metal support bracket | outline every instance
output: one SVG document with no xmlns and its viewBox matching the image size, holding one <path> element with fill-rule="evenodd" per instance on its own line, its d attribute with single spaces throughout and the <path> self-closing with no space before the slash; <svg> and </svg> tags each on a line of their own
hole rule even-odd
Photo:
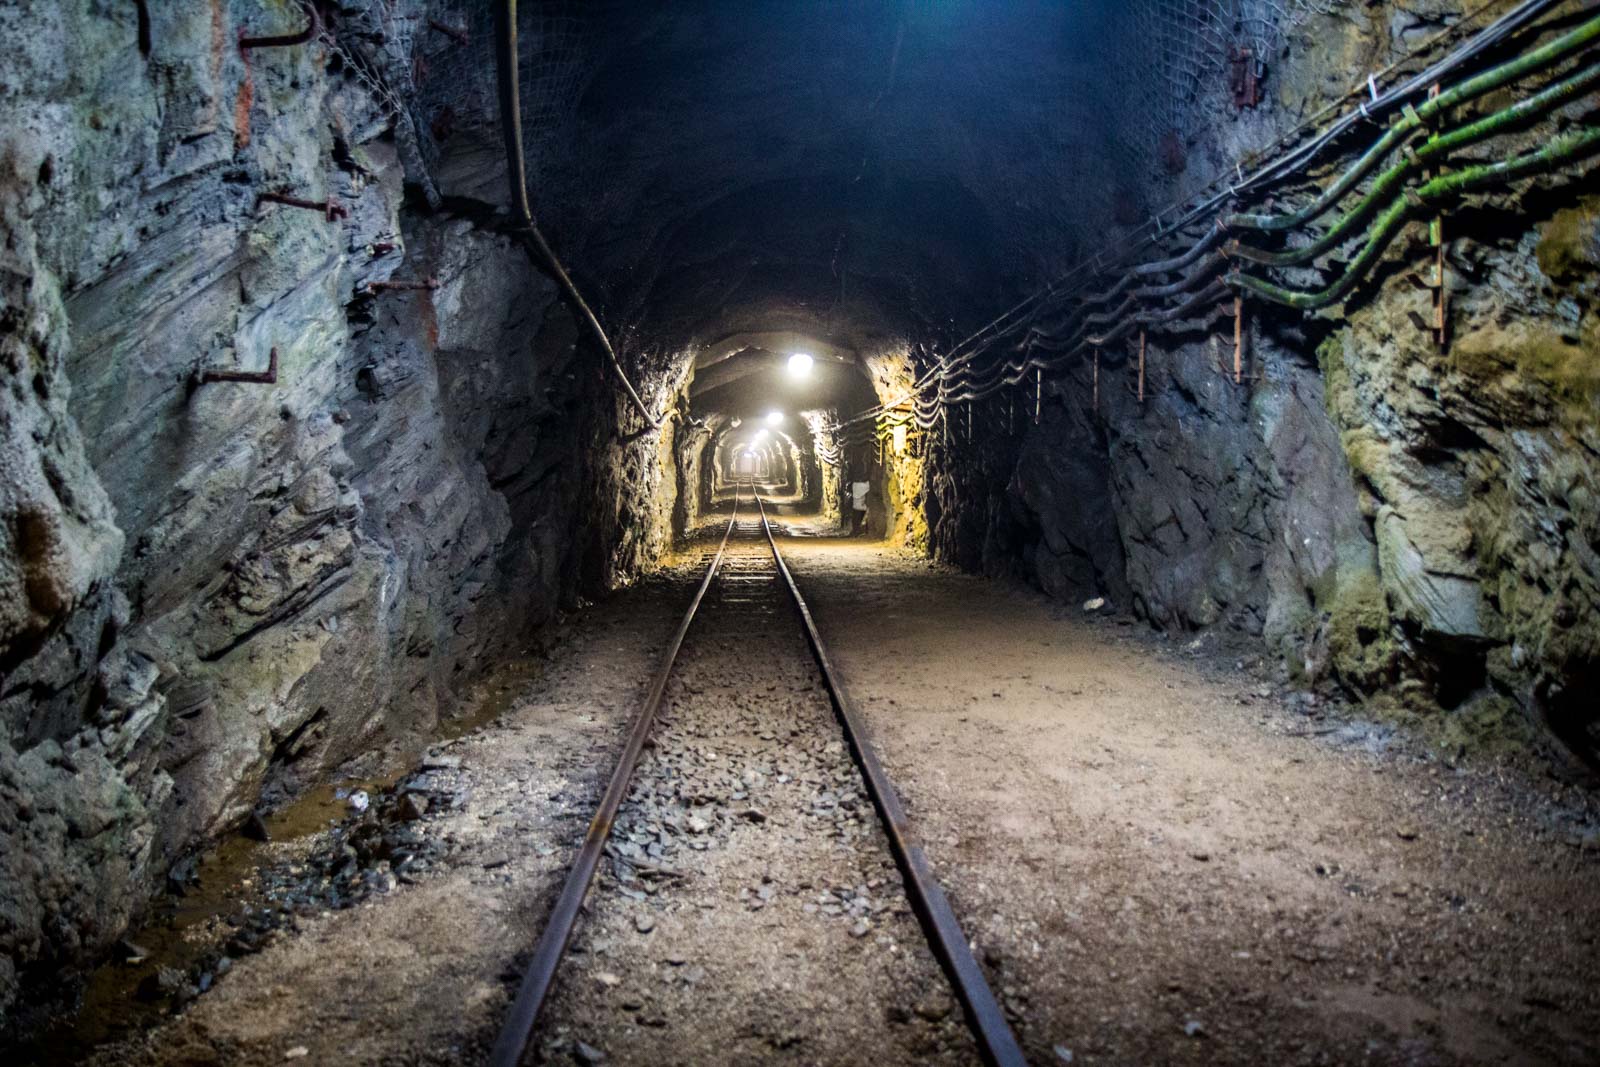
<svg viewBox="0 0 1600 1067">
<path fill-rule="evenodd" d="M 374 281 L 366 283 L 364 290 L 368 295 L 383 291 L 437 290 L 441 284 L 436 278 L 430 277 L 422 280 L 412 281 Z"/>
<path fill-rule="evenodd" d="M 209 369 L 200 373 L 196 384 L 201 385 L 224 382 L 255 384 L 276 384 L 278 375 L 278 350 L 274 347 L 270 349 L 268 368 L 263 371 L 248 371 Z"/>
<path fill-rule="evenodd" d="M 1139 335 L 1138 364 L 1137 391 L 1137 399 L 1141 405 L 1145 399 L 1145 382 L 1146 374 L 1145 370 L 1146 354 L 1146 331 L 1141 329 Z"/>
<path fill-rule="evenodd" d="M 273 203 L 291 207 L 322 212 L 329 223 L 339 219 L 348 217 L 350 211 L 331 196 L 320 201 L 279 193 L 257 193 L 256 202 L 257 208 L 263 203 Z"/>
<path fill-rule="evenodd" d="M 1262 97 L 1256 60 L 1250 47 L 1234 47 L 1229 52 L 1229 76 L 1231 93 L 1236 110 L 1252 109 L 1260 104 Z"/>
<path fill-rule="evenodd" d="M 1448 299 L 1445 256 L 1444 213 L 1442 209 L 1429 221 L 1429 239 L 1434 251 L 1434 275 L 1429 287 L 1432 291 L 1432 322 L 1424 327 L 1432 336 L 1434 343 L 1440 352 L 1447 351 L 1449 344 Z M 1437 83 L 1429 88 L 1429 99 L 1435 99 L 1440 93 L 1440 87 Z M 1440 169 L 1436 169 L 1430 174 L 1430 178 L 1438 176 Z"/>
<path fill-rule="evenodd" d="M 1234 298 L 1234 330 L 1233 375 L 1235 384 L 1241 384 L 1243 380 L 1243 344 L 1244 340 L 1243 321 L 1243 299 L 1241 294 L 1236 294 Z"/>
<path fill-rule="evenodd" d="M 245 36 L 246 30 L 241 26 L 238 31 L 237 46 L 241 52 L 262 48 L 285 47 L 308 43 L 316 33 L 319 25 L 317 14 L 314 5 L 304 4 L 303 9 L 308 19 L 307 27 L 301 32 L 289 34 L 254 37 Z"/>
<path fill-rule="evenodd" d="M 1100 350 L 1098 346 L 1094 346 L 1092 350 L 1092 410 L 1098 413 L 1100 356 Z"/>
</svg>

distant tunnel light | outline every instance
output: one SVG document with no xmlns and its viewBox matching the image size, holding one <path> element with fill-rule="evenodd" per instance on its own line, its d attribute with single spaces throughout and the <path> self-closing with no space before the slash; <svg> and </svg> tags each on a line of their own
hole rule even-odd
<svg viewBox="0 0 1600 1067">
<path fill-rule="evenodd" d="M 782 412 L 777 410 L 767 413 L 766 420 L 767 425 L 775 427 L 779 425 L 783 422 L 784 416 Z"/>
<path fill-rule="evenodd" d="M 812 356 L 803 352 L 797 352 L 790 356 L 787 363 L 787 368 L 790 375 L 797 379 L 803 379 L 809 377 L 814 361 Z"/>
</svg>

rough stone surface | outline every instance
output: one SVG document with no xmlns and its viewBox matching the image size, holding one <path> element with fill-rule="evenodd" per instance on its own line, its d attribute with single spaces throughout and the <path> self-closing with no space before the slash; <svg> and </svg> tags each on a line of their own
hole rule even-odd
<svg viewBox="0 0 1600 1067">
<path fill-rule="evenodd" d="M 621 409 L 556 291 L 498 225 L 491 206 L 459 198 L 438 215 L 413 195 L 406 133 L 374 81 L 357 78 L 328 42 L 240 52 L 235 35 L 301 22 L 297 5 L 218 2 L 186 7 L 152 3 L 145 35 L 136 5 L 32 5 L 0 7 L 0 30 L 20 45 L 0 60 L 0 324 L 0 1024 L 24 983 L 42 996 L 114 940 L 174 860 L 269 802 L 298 792 L 344 761 L 410 743 L 452 712 L 463 683 L 588 591 L 621 585 L 662 550 L 667 523 L 642 510 L 672 506 L 661 434 L 612 445 Z M 203 370 L 264 372 L 276 357 L 276 382 L 199 382 Z M 257 199 L 266 192 L 337 201 L 343 216 Z M 430 280 L 437 289 L 371 290 L 370 284 Z"/>
<path fill-rule="evenodd" d="M 974 448 L 933 449 L 926 508 L 935 554 L 964 566 L 1006 570 L 1011 561 L 1043 589 L 1070 602 L 1105 592 L 1160 628 L 1184 630 L 1224 625 L 1264 638 L 1292 677 L 1311 684 L 1325 679 L 1452 730 L 1506 697 L 1551 730 L 1570 754 L 1593 765 L 1600 750 L 1590 691 L 1600 665 L 1600 575 L 1597 568 L 1600 387 L 1592 356 L 1600 342 L 1596 302 L 1600 208 L 1569 177 L 1528 183 L 1473 201 L 1448 222 L 1451 343 L 1442 353 L 1411 318 L 1431 314 L 1428 296 L 1402 280 L 1407 271 L 1431 272 L 1431 252 L 1419 226 L 1396 243 L 1372 281 L 1326 315 L 1304 317 L 1251 300 L 1246 306 L 1244 382 L 1232 381 L 1232 308 L 1149 339 L 1145 402 L 1135 398 L 1135 340 L 1104 349 L 1096 405 L 1088 365 L 1046 385 L 1043 421 L 1017 446 L 1000 440 L 997 410 L 980 406 L 980 424 L 991 428 Z M 1189 174 L 1150 193 L 1160 203 L 1221 169 L 1345 88 L 1372 40 L 1387 41 L 1395 55 L 1459 6 L 1395 2 L 1337 9 L 1313 19 L 1272 64 L 1270 100 L 1256 111 L 1238 112 L 1222 97 L 1204 99 L 1209 121 L 1189 148 Z M 994 485 L 1008 478 L 994 451 L 1009 453 L 1012 508 L 994 507 Z M 1464 152 L 1462 160 L 1496 158 L 1505 142 Z M 996 566 L 977 546 L 1011 544 Z M 1536 128 L 1508 143 L 1526 149 L 1541 136 Z"/>
<path fill-rule="evenodd" d="M 702 348 L 742 331 L 793 329 L 857 353 L 864 390 L 897 399 L 951 341 L 1170 201 L 1460 14 L 1459 0 L 1383 0 L 1309 18 L 1272 57 L 1263 107 L 1237 112 L 1216 80 L 1195 99 L 1196 128 L 1167 177 L 1099 166 L 1118 157 L 1106 97 L 1121 88 L 1070 46 L 1113 27 L 1117 5 L 910 7 L 855 19 L 774 19 L 762 5 L 587 5 L 522 37 L 528 67 L 561 82 L 526 102 L 535 198 L 554 245 L 607 321 L 651 411 L 678 413 L 656 433 L 631 409 L 589 335 L 508 233 L 485 6 L 415 0 L 322 6 L 334 28 L 306 45 L 240 51 L 237 37 L 301 26 L 301 3 L 1 3 L 0 226 L 0 1022 L 13 1020 L 18 989 L 43 990 L 108 947 L 171 867 L 198 845 L 351 760 L 374 764 L 452 714 L 462 684 L 566 608 L 635 580 L 699 514 L 717 427 L 690 423 L 688 367 Z M 1473 737 L 1503 735 L 1526 713 L 1591 762 L 1599 745 L 1592 692 L 1600 657 L 1599 207 L 1581 180 L 1529 182 L 1473 200 L 1449 219 L 1453 344 L 1441 353 L 1409 321 L 1428 299 L 1402 281 L 1428 250 L 1408 237 L 1334 315 L 1304 318 L 1248 304 L 1246 381 L 1226 373 L 1232 328 L 1224 314 L 1151 338 L 1143 403 L 1126 344 L 1105 349 L 1096 398 L 1087 365 L 895 441 L 847 444 L 838 470 L 784 457 L 801 494 L 831 503 L 847 479 L 871 480 L 871 532 L 973 570 L 1023 575 L 1072 606 L 1099 599 L 1170 631 L 1226 626 L 1267 642 L 1296 681 L 1329 682 Z M 263 192 L 337 201 L 344 214 L 259 200 Z M 275 382 L 199 382 L 206 370 L 258 375 L 274 366 Z"/>
</svg>

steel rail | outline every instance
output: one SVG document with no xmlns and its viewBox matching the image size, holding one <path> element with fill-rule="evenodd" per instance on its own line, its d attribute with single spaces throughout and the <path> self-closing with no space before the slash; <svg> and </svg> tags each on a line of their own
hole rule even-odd
<svg viewBox="0 0 1600 1067">
<path fill-rule="evenodd" d="M 1003 1013 L 933 872 L 921 845 L 917 843 L 901 801 L 871 746 L 869 735 L 837 675 L 812 614 L 778 548 L 759 493 L 754 494 L 762 524 L 778 570 L 803 623 L 810 646 L 850 750 L 866 784 L 904 882 L 907 895 L 922 924 L 931 946 L 960 1000 L 985 1062 L 993 1067 L 1026 1067 L 1027 1061 Z"/>
<path fill-rule="evenodd" d="M 487 1061 L 493 1067 L 516 1067 L 521 1061 L 577 921 L 579 912 L 599 864 L 617 812 L 625 798 L 640 755 L 650 733 L 682 643 L 709 588 L 718 573 L 738 517 L 740 499 L 737 485 L 733 511 L 716 553 L 664 653 L 656 677 L 635 720 L 601 802 L 540 937 L 517 994 Z"/>
</svg>

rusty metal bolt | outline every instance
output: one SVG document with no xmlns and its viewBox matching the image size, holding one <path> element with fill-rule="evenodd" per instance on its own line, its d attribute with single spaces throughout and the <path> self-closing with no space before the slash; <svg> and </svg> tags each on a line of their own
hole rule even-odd
<svg viewBox="0 0 1600 1067">
<path fill-rule="evenodd" d="M 384 291 L 435 290 L 439 288 L 440 283 L 436 278 L 431 277 L 416 281 L 378 281 L 368 282 L 365 287 L 365 291 L 370 294 Z"/>
<path fill-rule="evenodd" d="M 200 374 L 198 381 L 199 385 L 221 382 L 252 383 L 257 384 L 276 384 L 278 372 L 278 355 L 277 350 L 274 346 L 270 351 L 268 368 L 264 371 L 206 370 Z"/>
<path fill-rule="evenodd" d="M 309 42 L 317 32 L 319 24 L 315 7 L 310 4 L 302 4 L 308 19 L 307 27 L 298 33 L 256 37 L 246 37 L 243 26 L 238 29 L 238 47 L 242 53 L 253 49 L 292 46 Z"/>
<path fill-rule="evenodd" d="M 264 201 L 304 209 L 322 211 L 329 222 L 348 217 L 349 213 L 346 208 L 331 196 L 321 201 L 312 200 L 280 193 L 258 193 L 256 202 L 258 206 Z"/>
</svg>

